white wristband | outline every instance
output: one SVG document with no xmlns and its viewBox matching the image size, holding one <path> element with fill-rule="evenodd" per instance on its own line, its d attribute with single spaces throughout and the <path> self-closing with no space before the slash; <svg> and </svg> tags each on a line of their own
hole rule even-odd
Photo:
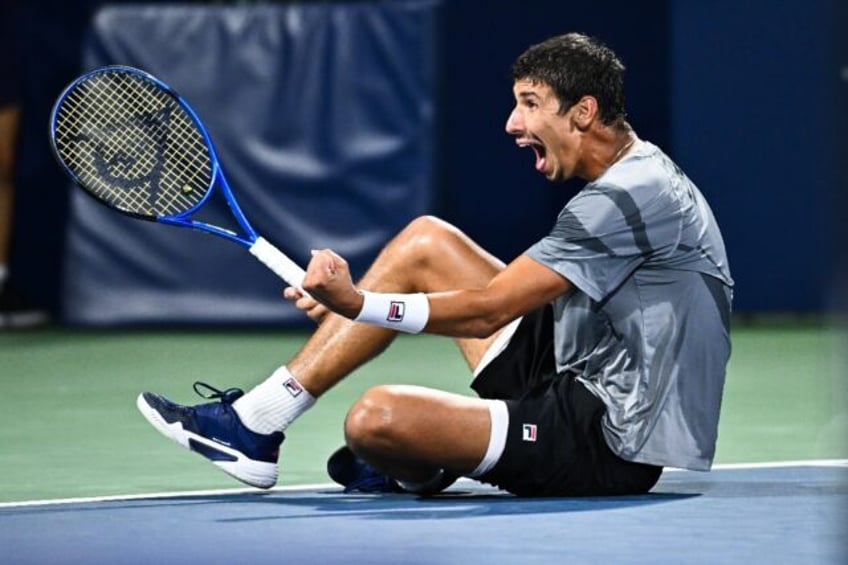
<svg viewBox="0 0 848 565">
<path fill-rule="evenodd" d="M 354 320 L 407 333 L 418 333 L 423 330 L 429 320 L 429 302 L 426 295 L 422 293 L 407 294 L 387 293 L 378 293 L 366 291 L 360 291 L 364 299 L 362 309 Z"/>
</svg>

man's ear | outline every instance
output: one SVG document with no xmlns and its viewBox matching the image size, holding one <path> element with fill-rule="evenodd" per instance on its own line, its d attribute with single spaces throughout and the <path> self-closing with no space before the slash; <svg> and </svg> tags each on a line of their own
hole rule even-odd
<svg viewBox="0 0 848 565">
<path fill-rule="evenodd" d="M 597 117 L 599 111 L 597 99 L 593 96 L 585 95 L 575 104 L 573 116 L 574 121 L 577 128 L 583 131 L 588 130 Z"/>
</svg>

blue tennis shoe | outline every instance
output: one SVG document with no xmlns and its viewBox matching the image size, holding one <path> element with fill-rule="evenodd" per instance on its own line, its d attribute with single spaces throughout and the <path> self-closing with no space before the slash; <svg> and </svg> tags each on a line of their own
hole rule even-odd
<svg viewBox="0 0 848 565">
<path fill-rule="evenodd" d="M 327 472 L 334 481 L 343 486 L 345 493 L 357 492 L 364 493 L 398 493 L 405 492 L 398 482 L 387 475 L 375 469 L 359 458 L 347 447 L 343 446 L 331 455 L 327 462 Z"/>
<path fill-rule="evenodd" d="M 232 406 L 233 402 L 244 394 L 241 389 L 233 388 L 222 391 L 201 382 L 196 382 L 193 387 L 199 395 L 207 399 L 217 399 L 221 401 L 191 406 L 179 405 L 157 394 L 145 392 L 138 396 L 137 406 L 141 413 L 158 431 L 186 448 L 203 456 L 225 472 L 248 485 L 266 489 L 275 485 L 278 477 L 278 466 L 279 448 L 285 437 L 281 431 L 266 435 L 255 433 L 244 426 Z M 201 392 L 201 388 L 209 392 Z"/>
<path fill-rule="evenodd" d="M 458 477 L 450 473 L 442 471 L 428 483 L 422 484 L 402 483 L 379 471 L 354 454 L 346 445 L 335 451 L 327 461 L 327 472 L 334 481 L 343 486 L 345 493 L 407 493 L 428 496 L 436 495 L 454 483 Z"/>
</svg>

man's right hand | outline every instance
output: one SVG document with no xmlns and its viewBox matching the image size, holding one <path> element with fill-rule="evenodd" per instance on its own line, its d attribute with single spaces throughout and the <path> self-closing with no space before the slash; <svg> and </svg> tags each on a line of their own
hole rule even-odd
<svg viewBox="0 0 848 565">
<path fill-rule="evenodd" d="M 310 296 L 305 294 L 299 289 L 295 287 L 288 287 L 284 289 L 283 296 L 286 300 L 292 301 L 298 309 L 302 311 L 317 324 L 319 325 L 329 311 L 328 308 Z"/>
</svg>

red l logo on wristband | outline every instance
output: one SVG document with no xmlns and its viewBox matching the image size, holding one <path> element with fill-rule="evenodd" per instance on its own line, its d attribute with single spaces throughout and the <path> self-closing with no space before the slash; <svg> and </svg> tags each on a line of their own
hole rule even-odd
<svg viewBox="0 0 848 565">
<path fill-rule="evenodd" d="M 394 322 L 400 322 L 403 320 L 405 309 L 405 302 L 395 301 L 390 302 L 388 317 L 387 315 L 387 321 Z"/>
</svg>

